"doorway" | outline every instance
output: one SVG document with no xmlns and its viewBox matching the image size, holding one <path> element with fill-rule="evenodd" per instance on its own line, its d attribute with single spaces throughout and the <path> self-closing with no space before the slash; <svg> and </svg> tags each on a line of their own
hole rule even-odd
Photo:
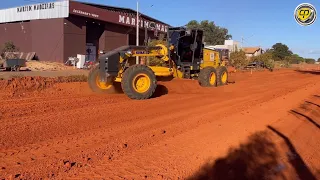
<svg viewBox="0 0 320 180">
<path fill-rule="evenodd" d="M 99 40 L 105 29 L 105 25 L 98 21 L 88 21 L 90 20 L 86 21 L 86 61 L 91 61 L 95 62 L 97 60 L 98 54 L 99 44 Z"/>
</svg>

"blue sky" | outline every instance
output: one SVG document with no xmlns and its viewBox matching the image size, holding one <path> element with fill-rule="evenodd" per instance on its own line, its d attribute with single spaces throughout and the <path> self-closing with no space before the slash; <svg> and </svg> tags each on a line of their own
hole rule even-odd
<svg viewBox="0 0 320 180">
<path fill-rule="evenodd" d="M 159 1 L 147 0 L 139 0 L 140 11 L 145 14 L 165 22 L 173 26 L 179 26 L 184 25 L 191 20 L 208 20 L 213 21 L 218 25 L 228 29 L 234 40 L 241 41 L 242 36 L 244 39 L 244 46 L 260 46 L 264 48 L 269 48 L 274 44 L 278 42 L 286 44 L 293 52 L 305 57 L 320 58 L 320 1 L 318 0 L 253 0 L 163 0 Z M 318 18 L 313 25 L 306 27 L 300 26 L 295 22 L 293 14 L 297 5 L 304 2 L 312 3 L 318 11 Z M 136 0 L 79 0 L 90 2 L 136 9 Z M 0 7 L 1 9 L 40 2 L 47 2 L 51 0 L 2 0 Z"/>
</svg>

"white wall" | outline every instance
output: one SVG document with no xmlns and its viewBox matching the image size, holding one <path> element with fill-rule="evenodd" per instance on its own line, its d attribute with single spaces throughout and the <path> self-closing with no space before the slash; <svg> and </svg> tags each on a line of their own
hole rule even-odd
<svg viewBox="0 0 320 180">
<path fill-rule="evenodd" d="M 263 50 L 259 49 L 261 50 L 255 52 L 254 55 L 255 56 L 257 56 L 262 54 L 261 51 Z"/>
<path fill-rule="evenodd" d="M 22 21 L 40 19 L 62 18 L 68 17 L 69 15 L 69 2 L 68 0 L 65 0 L 61 1 L 44 3 L 29 5 L 18 7 L 7 9 L 0 10 L 0 23 Z"/>
</svg>

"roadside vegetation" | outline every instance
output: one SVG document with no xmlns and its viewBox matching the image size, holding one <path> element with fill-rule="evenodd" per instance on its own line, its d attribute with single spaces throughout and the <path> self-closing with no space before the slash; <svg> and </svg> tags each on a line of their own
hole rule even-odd
<svg viewBox="0 0 320 180">
<path fill-rule="evenodd" d="M 315 64 L 316 60 L 311 58 L 305 58 L 301 57 L 297 54 L 293 54 L 293 53 L 289 48 L 287 45 L 280 43 L 275 43 L 271 48 L 266 50 L 263 54 L 256 56 L 250 58 L 246 57 L 244 52 L 240 50 L 235 52 L 232 52 L 230 55 L 231 63 L 235 68 L 240 69 L 244 68 L 246 66 L 250 63 L 255 62 L 263 62 L 266 66 L 268 68 L 282 67 L 287 68 L 291 67 L 292 64 Z M 319 57 L 318 62 L 320 62 L 320 58 Z"/>
</svg>

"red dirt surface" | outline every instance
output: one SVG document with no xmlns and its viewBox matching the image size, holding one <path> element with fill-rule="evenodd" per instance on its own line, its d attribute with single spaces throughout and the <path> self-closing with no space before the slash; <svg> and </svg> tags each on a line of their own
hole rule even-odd
<svg viewBox="0 0 320 180">
<path fill-rule="evenodd" d="M 281 179 L 320 179 L 320 76 L 314 73 L 289 70 L 279 70 L 272 72 L 232 73 L 235 83 L 217 88 L 200 88 L 195 80 L 174 80 L 170 82 L 162 82 L 155 98 L 143 101 L 130 100 L 124 94 L 104 95 L 91 93 L 86 83 L 60 83 L 42 91 L 17 98 L 1 100 L 0 111 L 0 178 L 35 179 L 43 178 L 56 179 L 66 179 L 70 178 L 83 179 L 177 179 Z"/>
<path fill-rule="evenodd" d="M 309 64 L 303 63 L 305 64 L 293 64 L 291 65 L 293 69 L 294 68 L 304 70 L 320 70 L 320 64 Z"/>
</svg>

